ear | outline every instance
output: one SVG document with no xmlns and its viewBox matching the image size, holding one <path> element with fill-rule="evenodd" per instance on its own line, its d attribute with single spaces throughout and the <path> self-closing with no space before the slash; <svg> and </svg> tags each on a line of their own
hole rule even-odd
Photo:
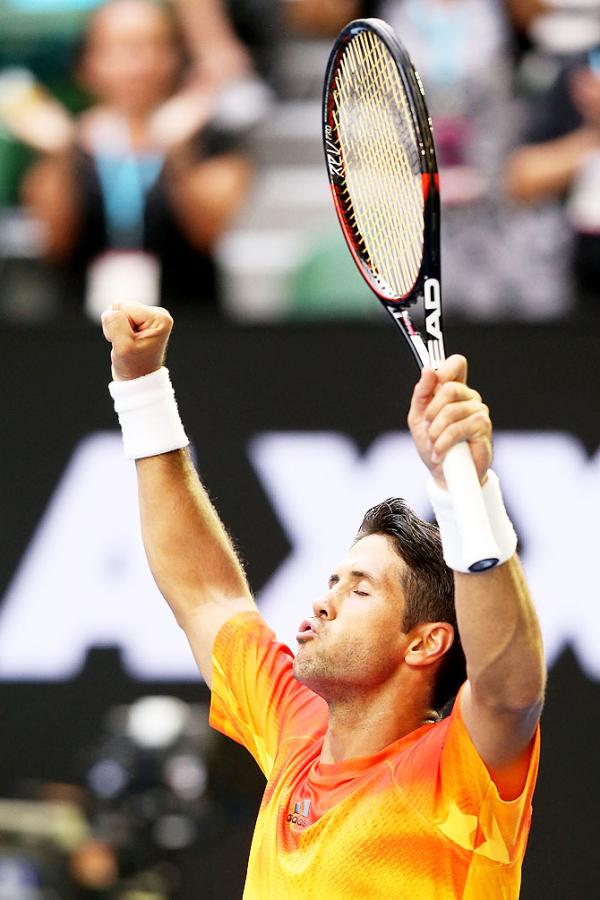
<svg viewBox="0 0 600 900">
<path fill-rule="evenodd" d="M 439 661 L 450 648 L 454 640 L 454 627 L 448 622 L 428 622 L 419 624 L 412 630 L 405 653 L 405 661 L 410 667 L 417 668 L 431 665 Z"/>
</svg>

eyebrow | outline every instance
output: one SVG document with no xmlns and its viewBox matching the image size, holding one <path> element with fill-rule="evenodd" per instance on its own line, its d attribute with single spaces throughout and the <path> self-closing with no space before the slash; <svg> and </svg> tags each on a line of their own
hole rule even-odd
<svg viewBox="0 0 600 900">
<path fill-rule="evenodd" d="M 368 581 L 372 584 L 376 583 L 377 579 L 373 575 L 361 570 L 350 570 L 349 575 L 357 580 L 364 579 Z M 329 576 L 328 582 L 329 588 L 340 581 L 340 576 L 336 573 L 334 573 Z"/>
</svg>

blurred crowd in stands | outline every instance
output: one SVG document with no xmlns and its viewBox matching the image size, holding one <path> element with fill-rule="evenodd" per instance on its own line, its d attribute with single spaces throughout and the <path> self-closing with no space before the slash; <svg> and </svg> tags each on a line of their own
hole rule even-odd
<svg viewBox="0 0 600 900">
<path fill-rule="evenodd" d="M 495 321 L 509 318 L 548 320 L 600 310 L 600 0 L 228 0 L 0 0 L 0 318 L 30 322 L 69 312 L 94 317 L 111 301 L 130 298 L 240 320 L 368 315 L 372 308 L 336 228 L 320 152 L 320 89 L 328 48 L 337 31 L 353 17 L 376 15 L 390 22 L 410 51 L 425 84 L 439 156 L 443 206 L 443 267 L 445 308 L 455 319 Z"/>
</svg>

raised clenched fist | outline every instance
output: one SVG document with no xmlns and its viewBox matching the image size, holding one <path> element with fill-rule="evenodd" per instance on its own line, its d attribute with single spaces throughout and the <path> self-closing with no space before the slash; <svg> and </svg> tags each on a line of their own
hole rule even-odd
<svg viewBox="0 0 600 900">
<path fill-rule="evenodd" d="M 102 326 L 105 337 L 112 345 L 111 359 L 113 379 L 117 381 L 134 379 L 158 370 L 163 364 L 167 344 L 173 325 L 173 319 L 166 309 L 135 303 L 115 303 L 102 314 Z"/>
</svg>

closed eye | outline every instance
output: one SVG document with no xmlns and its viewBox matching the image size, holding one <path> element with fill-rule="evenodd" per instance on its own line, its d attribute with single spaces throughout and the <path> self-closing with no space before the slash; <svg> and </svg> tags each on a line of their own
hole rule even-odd
<svg viewBox="0 0 600 900">
<path fill-rule="evenodd" d="M 362 597 L 366 597 L 370 596 L 368 592 L 359 590 L 354 588 L 353 592 L 357 595 Z"/>
</svg>

